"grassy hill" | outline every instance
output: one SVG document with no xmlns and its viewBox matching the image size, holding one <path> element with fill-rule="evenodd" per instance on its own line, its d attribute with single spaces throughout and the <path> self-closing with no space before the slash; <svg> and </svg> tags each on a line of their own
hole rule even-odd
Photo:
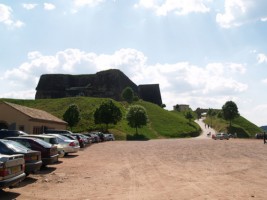
<svg viewBox="0 0 267 200">
<path fill-rule="evenodd" d="M 124 102 L 120 102 L 112 101 L 118 106 L 119 106 L 123 113 L 123 119 L 116 125 L 109 125 L 109 131 L 115 134 L 115 137 L 122 140 L 139 139 L 173 138 L 190 137 L 199 135 L 200 129 L 198 125 L 193 122 L 189 123 L 182 113 L 178 112 L 171 112 L 164 109 L 154 104 L 148 102 L 140 101 L 134 103 L 140 105 L 146 108 L 149 119 L 148 125 L 139 130 L 139 135 L 135 136 L 135 129 L 130 128 L 127 124 L 125 117 L 126 112 L 129 105 Z M 103 128 L 104 126 L 94 124 L 94 117 L 93 117 L 95 109 L 104 101 L 108 99 L 100 98 L 78 97 L 71 97 L 73 98 L 50 99 L 27 100 L 11 99 L 1 99 L 0 101 L 6 101 L 29 107 L 40 109 L 48 112 L 62 119 L 64 113 L 70 104 L 75 104 L 79 107 L 81 114 L 81 120 L 77 126 L 73 128 L 73 132 L 81 132 L 94 130 Z"/>
<path fill-rule="evenodd" d="M 263 132 L 263 130 L 254 124 L 244 118 L 245 117 L 239 116 L 232 121 L 232 126 L 233 127 L 229 128 L 229 121 L 227 121 L 221 118 L 217 117 L 213 117 L 212 119 L 209 117 L 204 121 L 208 124 L 212 124 L 212 126 L 216 131 L 221 132 L 219 131 L 224 131 L 228 133 L 237 133 L 237 136 L 243 138 L 245 138 L 254 137 L 256 133 Z"/>
<path fill-rule="evenodd" d="M 121 110 L 123 114 L 123 118 L 117 125 L 109 125 L 109 131 L 115 134 L 116 138 L 121 140 L 142 139 L 171 138 L 193 137 L 199 135 L 200 129 L 198 125 L 193 122 L 189 123 L 187 119 L 184 118 L 184 113 L 175 111 L 167 111 L 154 104 L 140 100 L 140 101 L 133 103 L 143 106 L 147 111 L 149 119 L 148 125 L 139 130 L 139 135 L 135 135 L 135 129 L 130 128 L 127 124 L 125 117 L 129 104 L 125 102 L 121 102 L 113 101 Z M 105 125 L 95 125 L 93 116 L 95 110 L 102 102 L 108 100 L 104 98 L 72 97 L 71 98 L 51 99 L 26 100 L 14 99 L 0 99 L 0 101 L 6 101 L 38 109 L 44 110 L 62 119 L 64 113 L 70 104 L 75 104 L 79 107 L 81 114 L 81 120 L 77 126 L 73 128 L 73 132 L 82 132 L 103 129 Z M 256 133 L 264 131 L 241 116 L 232 121 L 232 129 L 229 129 L 229 122 L 219 117 L 207 118 L 205 123 L 211 124 L 214 129 L 218 131 L 225 131 L 229 133 L 237 133 L 239 138 L 240 137 L 246 138 L 253 137 Z"/>
</svg>

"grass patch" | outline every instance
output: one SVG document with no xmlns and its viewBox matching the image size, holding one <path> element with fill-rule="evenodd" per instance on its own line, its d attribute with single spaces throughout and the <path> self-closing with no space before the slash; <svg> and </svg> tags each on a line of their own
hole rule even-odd
<svg viewBox="0 0 267 200">
<path fill-rule="evenodd" d="M 212 126 L 216 131 L 221 132 L 221 131 L 234 134 L 235 133 L 237 133 L 237 136 L 241 138 L 250 138 L 254 137 L 256 133 L 263 132 L 263 130 L 243 117 L 241 116 L 239 116 L 232 121 L 232 127 L 229 127 L 229 121 L 227 121 L 221 118 L 213 117 L 212 120 L 208 116 L 205 121 L 205 122 L 209 124 L 212 122 Z"/>
</svg>

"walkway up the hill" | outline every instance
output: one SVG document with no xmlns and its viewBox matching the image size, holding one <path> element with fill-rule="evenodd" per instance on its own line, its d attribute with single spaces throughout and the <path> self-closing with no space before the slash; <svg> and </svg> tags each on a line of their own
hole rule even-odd
<svg viewBox="0 0 267 200">
<path fill-rule="evenodd" d="M 204 121 L 203 123 L 204 118 L 200 118 L 202 119 L 196 120 L 194 121 L 201 127 L 202 131 L 200 135 L 201 136 L 196 137 L 199 139 L 211 139 L 211 135 L 216 133 L 216 131 L 210 127 L 209 128 L 207 124 L 206 127 Z M 209 132 L 210 134 L 210 136 L 206 136 L 208 135 Z"/>
</svg>

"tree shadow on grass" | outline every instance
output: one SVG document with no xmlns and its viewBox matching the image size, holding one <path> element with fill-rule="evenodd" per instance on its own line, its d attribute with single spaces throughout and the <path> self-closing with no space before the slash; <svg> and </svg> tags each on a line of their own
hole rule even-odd
<svg viewBox="0 0 267 200">
<path fill-rule="evenodd" d="M 144 135 L 140 134 L 136 134 L 132 135 L 128 134 L 126 136 L 126 140 L 129 141 L 147 141 L 150 139 L 148 138 Z"/>
</svg>

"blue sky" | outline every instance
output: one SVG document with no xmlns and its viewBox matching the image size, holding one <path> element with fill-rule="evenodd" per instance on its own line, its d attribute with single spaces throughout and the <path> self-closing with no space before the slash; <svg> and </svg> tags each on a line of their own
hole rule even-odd
<svg viewBox="0 0 267 200">
<path fill-rule="evenodd" d="M 0 0 L 0 91 L 0 98 L 34 99 L 36 87 L 41 74 L 55 73 L 74 74 L 91 74 L 103 70 L 114 68 L 119 69 L 137 84 L 159 83 L 163 101 L 169 110 L 175 104 L 189 104 L 192 109 L 201 108 L 221 108 L 226 101 L 231 100 L 237 104 L 240 114 L 259 126 L 267 124 L 267 45 L 267 0 L 224 0 L 220 1 L 210 0 L 90 0 L 18 1 Z"/>
</svg>

